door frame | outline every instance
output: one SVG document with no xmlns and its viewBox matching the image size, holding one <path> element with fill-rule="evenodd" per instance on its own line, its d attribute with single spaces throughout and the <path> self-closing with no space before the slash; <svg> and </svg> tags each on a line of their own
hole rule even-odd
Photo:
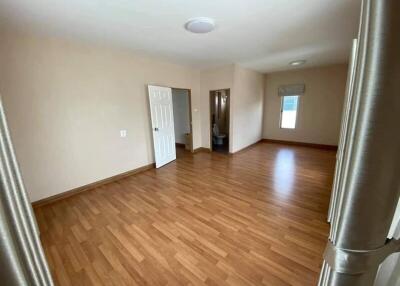
<svg viewBox="0 0 400 286">
<path fill-rule="evenodd" d="M 212 105 L 213 101 L 210 99 L 214 96 L 213 95 L 212 93 L 220 91 L 228 91 L 227 95 L 228 103 L 228 129 L 227 127 L 228 133 L 228 153 L 230 153 L 231 137 L 230 131 L 231 121 L 231 96 L 230 98 L 231 93 L 231 89 L 229 88 L 221 88 L 223 89 L 210 90 L 209 93 L 209 120 L 210 148 L 210 152 L 214 151 L 213 150 L 213 143 L 212 138 L 213 140 L 212 120 Z"/>
<path fill-rule="evenodd" d="M 192 153 L 194 152 L 193 145 L 193 134 L 192 117 L 192 102 L 191 89 L 187 88 L 185 88 L 173 87 L 169 86 L 171 89 L 182 90 L 188 91 L 189 107 L 189 117 L 190 133 L 191 141 L 190 152 Z M 173 98 L 173 95 L 172 96 Z"/>
</svg>

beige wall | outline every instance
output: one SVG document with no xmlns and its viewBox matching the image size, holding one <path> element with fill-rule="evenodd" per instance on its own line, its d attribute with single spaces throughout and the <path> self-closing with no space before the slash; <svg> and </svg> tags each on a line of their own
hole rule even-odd
<svg viewBox="0 0 400 286">
<path fill-rule="evenodd" d="M 152 83 L 161 85 L 192 89 L 194 148 L 201 147 L 200 116 L 198 111 L 200 103 L 200 72 L 193 69 L 140 56 L 123 51 L 81 44 L 52 38 L 2 34 L 0 45 L 0 93 L 2 94 L 16 152 L 26 186 L 32 201 L 37 200 L 152 163 L 154 160 L 147 97 L 146 84 Z M 128 133 L 127 138 L 120 138 L 119 133 L 120 129 L 126 129 Z"/>
<path fill-rule="evenodd" d="M 146 85 L 152 84 L 191 89 L 194 148 L 210 146 L 209 91 L 229 88 L 231 92 L 230 135 L 230 152 L 235 152 L 258 141 L 261 137 L 275 139 L 337 145 L 347 68 L 343 65 L 270 74 L 265 77 L 259 73 L 234 65 L 203 71 L 166 62 L 125 51 L 47 37 L 1 33 L 0 52 L 0 93 L 2 94 L 14 144 L 25 182 L 32 201 L 44 198 L 149 164 L 154 161 Z M 276 92 L 279 85 L 301 82 L 306 83 L 306 94 L 301 98 L 297 130 L 279 130 L 279 118 L 280 102 Z M 118 132 L 125 128 L 129 135 L 122 139 Z"/>
<path fill-rule="evenodd" d="M 240 67 L 236 65 L 234 75 L 234 95 L 232 98 L 231 104 L 233 125 L 232 136 L 233 140 L 232 145 L 232 152 L 236 152 L 262 139 L 263 106 L 264 88 L 264 76 L 260 73 Z"/>
<path fill-rule="evenodd" d="M 201 71 L 201 97 L 202 107 L 201 111 L 202 119 L 202 143 L 204 147 L 210 147 L 210 98 L 209 93 L 211 90 L 230 89 L 230 149 L 229 151 L 233 153 L 250 145 L 258 141 L 262 138 L 262 116 L 263 104 L 264 78 L 262 74 L 257 72 L 246 69 L 236 65 L 230 65 L 210 70 Z"/>
<path fill-rule="evenodd" d="M 266 75 L 265 80 L 264 119 L 263 137 L 269 139 L 284 140 L 311 143 L 334 145 L 338 144 L 340 128 L 342 109 L 344 99 L 347 74 L 347 64 L 323 67 L 303 69 L 299 70 L 273 73 Z M 306 90 L 304 95 L 300 98 L 296 128 L 295 130 L 279 128 L 281 100 L 278 94 L 278 87 L 281 85 L 291 84 L 304 83 Z"/>
<path fill-rule="evenodd" d="M 208 148 L 210 147 L 210 90 L 230 89 L 230 95 L 232 100 L 233 89 L 234 65 L 228 65 L 220 68 L 205 70 L 200 73 L 201 104 L 201 115 L 202 137 L 202 146 Z M 232 124 L 230 124 L 230 133 L 232 133 Z M 232 117 L 232 111 L 229 116 Z M 232 122 L 231 118 L 230 118 L 230 122 Z"/>
</svg>

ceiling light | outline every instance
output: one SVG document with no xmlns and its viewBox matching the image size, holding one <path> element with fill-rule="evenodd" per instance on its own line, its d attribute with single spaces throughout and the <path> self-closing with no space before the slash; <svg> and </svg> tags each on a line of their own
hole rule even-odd
<svg viewBox="0 0 400 286">
<path fill-rule="evenodd" d="M 306 63 L 306 60 L 295 60 L 297 61 L 293 61 L 289 63 L 289 65 L 294 66 L 300 66 Z"/>
<path fill-rule="evenodd" d="M 191 32 L 196 33 L 207 33 L 212 31 L 215 27 L 215 22 L 213 19 L 205 17 L 197 17 L 188 20 L 185 25 L 185 29 Z"/>
</svg>

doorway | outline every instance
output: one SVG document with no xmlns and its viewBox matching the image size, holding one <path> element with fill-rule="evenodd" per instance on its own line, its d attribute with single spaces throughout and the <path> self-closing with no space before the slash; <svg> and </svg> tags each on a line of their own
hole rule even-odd
<svg viewBox="0 0 400 286">
<path fill-rule="evenodd" d="M 193 152 L 191 101 L 191 90 L 187 89 L 175 88 L 152 85 L 148 85 L 149 104 L 153 139 L 154 155 L 156 168 L 159 168 L 173 161 L 178 157 L 183 156 L 184 153 Z"/>
<path fill-rule="evenodd" d="M 230 136 L 229 132 L 230 124 L 229 120 L 230 118 L 230 89 L 223 89 L 219 90 L 210 91 L 210 150 L 222 153 L 229 153 L 229 140 Z"/>
<path fill-rule="evenodd" d="M 176 152 L 178 158 L 184 152 L 193 152 L 192 124 L 191 103 L 191 90 L 187 89 L 177 88 L 171 88 L 172 92 L 173 112 L 174 120 L 175 142 Z"/>
</svg>

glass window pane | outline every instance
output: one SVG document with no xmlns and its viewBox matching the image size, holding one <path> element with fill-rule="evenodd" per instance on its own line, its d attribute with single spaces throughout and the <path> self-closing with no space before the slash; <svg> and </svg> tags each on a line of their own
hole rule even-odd
<svg viewBox="0 0 400 286">
<path fill-rule="evenodd" d="M 281 123 L 281 128 L 287 128 L 294 129 L 296 125 L 297 112 L 298 102 L 298 96 L 284 96 L 282 100 L 282 104 Z"/>
</svg>

